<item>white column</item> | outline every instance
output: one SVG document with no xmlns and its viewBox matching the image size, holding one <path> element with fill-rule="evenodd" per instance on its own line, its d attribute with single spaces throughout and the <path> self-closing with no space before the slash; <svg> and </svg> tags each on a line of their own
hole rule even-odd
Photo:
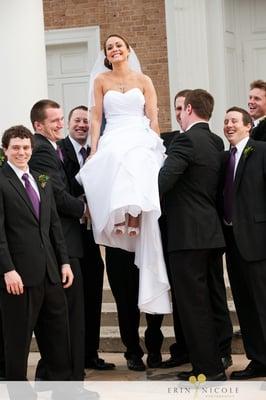
<svg viewBox="0 0 266 400">
<path fill-rule="evenodd" d="M 13 125 L 19 124 L 23 124 L 32 129 L 29 117 L 30 110 L 33 104 L 40 99 L 47 97 L 47 80 L 44 29 L 43 11 L 42 0 L 0 0 L 0 47 L 1 51 L 0 62 L 0 135 L 6 129 Z"/>
<path fill-rule="evenodd" d="M 165 0 L 168 49 L 169 76 L 172 111 L 172 125 L 174 129 L 177 125 L 172 105 L 175 94 L 180 90 L 201 88 L 209 91 L 214 96 L 216 104 L 212 124 L 213 129 L 220 133 L 221 131 L 221 122 L 220 115 L 224 112 L 225 90 L 224 54 L 223 17 L 223 0 Z"/>
</svg>

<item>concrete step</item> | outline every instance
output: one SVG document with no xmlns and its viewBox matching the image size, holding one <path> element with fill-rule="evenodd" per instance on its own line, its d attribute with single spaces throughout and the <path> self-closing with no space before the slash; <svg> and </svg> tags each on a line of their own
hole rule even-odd
<svg viewBox="0 0 266 400">
<path fill-rule="evenodd" d="M 102 326 L 101 329 L 100 351 L 102 352 L 123 353 L 125 350 L 125 348 L 121 341 L 120 336 L 119 328 L 116 326 Z M 169 347 L 174 341 L 174 332 L 172 326 L 163 326 L 161 329 L 164 336 L 164 339 L 162 347 L 162 353 L 169 353 Z M 243 343 L 241 337 L 233 336 L 232 345 L 232 354 L 243 354 L 244 352 Z M 145 327 L 140 327 L 139 330 L 140 338 L 140 342 L 142 347 L 146 352 L 144 341 L 144 335 Z M 38 351 L 38 349 L 35 337 L 32 338 L 32 339 L 30 352 L 34 352 Z M 240 326 L 234 326 L 234 331 L 238 330 Z"/>
<path fill-rule="evenodd" d="M 102 305 L 101 324 L 103 326 L 118 326 L 118 320 L 116 304 L 114 303 L 103 303 Z M 233 325 L 238 325 L 238 319 L 236 313 L 234 304 L 232 300 L 228 301 L 228 305 L 230 312 L 231 322 L 232 320 Z M 173 322 L 172 318 L 172 314 L 168 314 L 164 316 L 163 323 L 164 326 L 172 326 Z M 146 326 L 146 323 L 145 314 L 141 313 L 140 324 L 140 326 Z"/>
</svg>

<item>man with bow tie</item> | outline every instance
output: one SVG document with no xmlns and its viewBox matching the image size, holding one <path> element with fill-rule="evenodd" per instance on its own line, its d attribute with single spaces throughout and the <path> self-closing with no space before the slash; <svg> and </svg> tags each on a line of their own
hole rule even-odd
<svg viewBox="0 0 266 400">
<path fill-rule="evenodd" d="M 85 326 L 85 368 L 91 368 L 99 370 L 109 370 L 115 368 L 114 364 L 105 362 L 104 360 L 98 357 L 98 352 L 100 337 L 100 328 L 102 297 L 104 264 L 101 256 L 99 246 L 95 243 L 90 225 L 90 221 L 83 219 L 80 224 L 82 239 L 84 257 L 80 260 L 83 277 L 84 290 Z M 75 178 L 76 175 L 84 164 L 90 152 L 88 133 L 89 133 L 88 108 L 86 106 L 80 105 L 71 110 L 68 117 L 68 128 L 69 134 L 66 138 L 59 141 L 58 144 L 61 148 L 64 161 L 64 166 L 66 174 L 70 182 L 70 191 L 72 195 L 78 197 L 84 195 L 84 191 Z"/>
<path fill-rule="evenodd" d="M 266 144 L 262 142 L 253 140 L 249 135 L 252 124 L 252 119 L 246 110 L 238 107 L 231 107 L 226 113 L 224 120 L 224 133 L 230 144 L 230 152 L 226 152 L 225 177 L 223 188 L 223 218 L 226 243 L 226 254 L 227 268 L 236 309 L 238 316 L 247 358 L 251 360 L 247 367 L 243 370 L 232 372 L 231 379 L 242 380 L 266 376 L 266 316 L 265 312 L 266 302 L 266 248 L 265 244 L 266 230 Z"/>
</svg>

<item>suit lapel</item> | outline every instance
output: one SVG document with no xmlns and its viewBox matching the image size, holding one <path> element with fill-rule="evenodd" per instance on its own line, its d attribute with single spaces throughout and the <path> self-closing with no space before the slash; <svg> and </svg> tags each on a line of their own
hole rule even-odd
<svg viewBox="0 0 266 400">
<path fill-rule="evenodd" d="M 235 189 L 237 190 L 240 184 L 245 168 L 248 159 L 251 155 L 252 154 L 247 154 L 246 151 L 248 147 L 254 147 L 253 144 L 254 142 L 249 140 L 248 141 L 245 147 L 242 152 L 237 168 L 235 178 Z"/>
<path fill-rule="evenodd" d="M 37 221 L 39 221 L 38 220 L 35 214 L 32 204 L 22 183 L 17 176 L 10 166 L 7 163 L 3 168 L 3 172 L 6 176 L 11 184 L 15 189 L 19 195 L 24 201 L 31 212 Z"/>
<path fill-rule="evenodd" d="M 68 136 L 65 140 L 65 149 L 68 157 L 79 166 L 79 162 L 77 158 L 75 150 Z"/>
<path fill-rule="evenodd" d="M 44 201 L 45 195 L 45 188 L 41 186 L 41 182 L 40 184 L 38 177 L 39 177 L 39 174 L 33 171 L 30 171 L 30 172 L 34 178 L 36 183 L 37 184 L 40 196 L 40 214 L 39 219 L 40 217 L 40 223 L 42 222 L 45 214 L 46 209 L 44 205 L 45 205 L 46 202 Z"/>
</svg>

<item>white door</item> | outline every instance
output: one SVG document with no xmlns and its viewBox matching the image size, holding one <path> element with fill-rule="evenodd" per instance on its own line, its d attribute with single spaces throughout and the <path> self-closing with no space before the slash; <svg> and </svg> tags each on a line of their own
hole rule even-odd
<svg viewBox="0 0 266 400">
<path fill-rule="evenodd" d="M 88 103 L 89 60 L 88 53 L 88 47 L 86 43 L 72 43 L 70 44 L 50 45 L 46 47 L 48 84 L 48 92 L 49 98 L 58 102 L 63 108 L 65 120 L 65 136 L 67 133 L 67 119 L 69 111 L 73 108 L 79 105 L 87 105 Z"/>
<path fill-rule="evenodd" d="M 225 14 L 225 43 L 226 65 L 227 106 L 240 105 L 247 108 L 249 86 L 252 81 L 259 79 L 266 80 L 266 0 L 224 0 Z"/>
<path fill-rule="evenodd" d="M 261 79 L 266 81 L 266 0 L 238 0 L 239 5 L 242 15 L 242 22 L 240 28 L 240 34 L 243 51 L 244 76 L 245 82 L 245 89 L 248 90 L 250 82 L 257 79 Z M 244 2 L 245 7 L 242 6 Z"/>
</svg>

